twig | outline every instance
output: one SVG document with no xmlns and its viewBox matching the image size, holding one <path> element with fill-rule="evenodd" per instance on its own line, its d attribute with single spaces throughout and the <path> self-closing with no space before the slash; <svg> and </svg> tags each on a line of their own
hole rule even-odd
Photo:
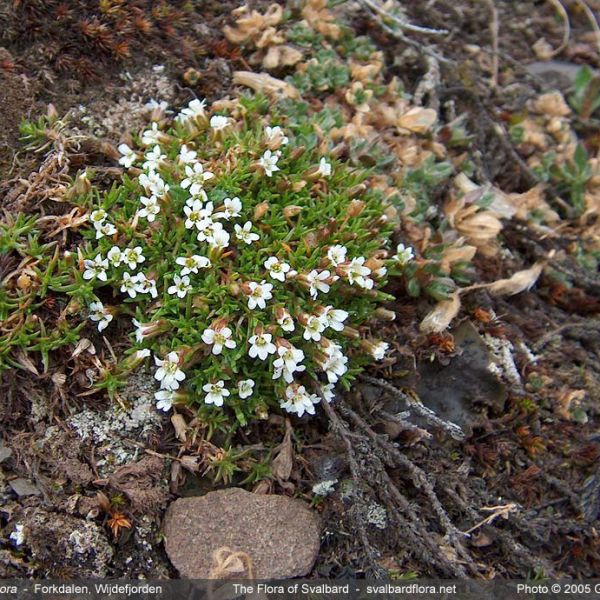
<svg viewBox="0 0 600 600">
<path fill-rule="evenodd" d="M 321 403 L 324 410 L 331 422 L 333 431 L 338 434 L 346 446 L 346 451 L 351 474 L 356 485 L 359 485 L 362 479 L 359 466 L 356 457 L 353 443 L 348 434 L 350 433 L 335 411 L 331 406 L 323 397 L 319 388 L 317 388 L 317 392 L 321 397 Z M 356 519 L 356 524 L 361 541 L 368 560 L 374 570 L 380 568 L 375 559 L 378 553 L 371 547 L 364 524 L 362 519 Z"/>
<path fill-rule="evenodd" d="M 446 537 L 458 554 L 469 566 L 473 573 L 478 573 L 477 566 L 463 545 L 461 539 L 464 535 L 456 527 L 452 522 L 447 512 L 441 503 L 434 489 L 425 472 L 400 451 L 392 444 L 381 436 L 374 432 L 360 416 L 347 406 L 341 405 L 342 412 L 352 420 L 375 444 L 379 446 L 394 459 L 396 465 L 405 468 L 409 474 L 414 486 L 425 494 L 445 531 Z"/>
<path fill-rule="evenodd" d="M 458 441 L 463 441 L 465 435 L 461 428 L 456 424 L 442 419 L 435 414 L 435 412 L 412 398 L 384 380 L 362 374 L 360 378 L 367 382 L 382 388 L 388 391 L 397 398 L 405 402 L 412 411 L 423 417 L 431 423 L 445 430 L 454 439 Z"/>
<path fill-rule="evenodd" d="M 427 71 L 417 86 L 413 96 L 413 101 L 415 105 L 422 106 L 426 95 L 429 99 L 428 106 L 434 110 L 439 111 L 439 100 L 437 90 L 439 87 L 441 78 L 439 62 L 436 58 L 430 55 L 426 55 L 425 60 L 427 67 Z"/>
<path fill-rule="evenodd" d="M 412 505 L 400 491 L 385 470 L 376 452 L 372 452 L 371 456 L 379 466 L 376 474 L 369 473 L 366 477 L 376 479 L 376 486 L 379 495 L 387 499 L 388 507 L 398 522 L 409 530 L 412 537 L 410 540 L 414 547 L 427 562 L 436 564 L 445 574 L 455 577 L 465 577 L 466 573 L 461 565 L 447 557 L 420 521 Z M 367 483 L 356 459 L 355 449 L 356 444 L 353 440 L 360 438 L 371 447 L 367 437 L 351 432 L 332 406 L 322 399 L 322 403 L 324 411 L 330 420 L 332 430 L 341 438 L 345 445 L 351 474 L 356 485 Z M 367 553 L 372 552 L 362 520 L 358 520 L 357 527 L 362 543 Z M 407 516 L 405 517 L 398 512 L 398 508 Z M 318 389 L 317 393 L 321 395 Z"/>
<path fill-rule="evenodd" d="M 557 48 L 553 50 L 550 56 L 552 58 L 556 56 L 566 48 L 569 42 L 571 29 L 569 16 L 567 11 L 563 5 L 559 0 L 548 0 L 553 6 L 560 14 L 562 18 L 564 23 L 563 38 L 561 44 Z"/>
<path fill-rule="evenodd" d="M 391 21 L 400 29 L 416 33 L 431 35 L 444 35 L 448 34 L 448 30 L 442 29 L 434 29 L 412 24 L 385 9 L 374 0 L 358 0 L 363 4 L 386 21 Z"/>
<path fill-rule="evenodd" d="M 499 57 L 498 53 L 499 45 L 499 25 L 498 12 L 494 2 L 494 0 L 485 0 L 491 14 L 490 33 L 492 40 L 492 73 L 490 83 L 492 88 L 496 89 L 498 85 Z"/>
<path fill-rule="evenodd" d="M 455 64 L 455 61 L 445 57 L 428 46 L 418 42 L 406 36 L 404 32 L 405 27 L 393 28 L 386 22 L 381 14 L 371 6 L 374 4 L 369 0 L 358 0 L 362 4 L 385 32 L 399 40 L 416 49 L 423 54 L 435 58 L 438 62 L 446 64 Z M 442 30 L 430 30 L 433 31 L 438 31 L 442 32 Z M 410 26 L 414 28 L 415 26 Z"/>
</svg>

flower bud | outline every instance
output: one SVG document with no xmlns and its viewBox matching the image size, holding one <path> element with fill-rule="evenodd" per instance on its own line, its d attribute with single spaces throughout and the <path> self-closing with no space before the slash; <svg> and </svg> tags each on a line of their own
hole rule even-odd
<svg viewBox="0 0 600 600">
<path fill-rule="evenodd" d="M 360 343 L 362 349 L 369 354 L 376 360 L 383 360 L 388 352 L 389 348 L 389 344 L 380 340 L 376 341 L 363 339 Z"/>
<path fill-rule="evenodd" d="M 66 313 L 69 314 L 75 314 L 81 311 L 82 309 L 82 305 L 79 301 L 74 298 L 68 303 L 68 304 L 66 308 Z"/>
<path fill-rule="evenodd" d="M 121 371 L 131 371 L 135 369 L 142 363 L 145 358 L 149 357 L 151 353 L 149 349 L 140 349 L 130 355 L 121 362 L 119 369 Z"/>
<path fill-rule="evenodd" d="M 256 207 L 255 206 L 253 217 L 255 221 L 261 219 L 268 211 L 270 207 L 267 201 L 259 203 Z"/>
<path fill-rule="evenodd" d="M 347 195 L 353 197 L 359 197 L 366 191 L 367 187 L 364 183 L 361 183 L 354 186 L 348 190 Z"/>
<path fill-rule="evenodd" d="M 255 413 L 258 419 L 265 420 L 267 420 L 269 416 L 268 410 L 266 406 L 264 405 L 260 405 L 255 408 Z"/>
<path fill-rule="evenodd" d="M 292 185 L 292 189 L 294 192 L 298 192 L 302 190 L 307 184 L 307 182 L 303 180 L 295 181 Z"/>
<path fill-rule="evenodd" d="M 47 116 L 50 120 L 54 121 L 58 119 L 58 112 L 54 104 L 50 103 L 49 102 L 47 109 Z"/>
<path fill-rule="evenodd" d="M 342 143 L 337 144 L 329 153 L 332 158 L 338 158 L 344 155 L 344 154 L 348 149 L 347 144 L 344 142 L 340 142 Z"/>
<path fill-rule="evenodd" d="M 277 180 L 276 187 L 279 192 L 282 193 L 290 189 L 291 186 L 290 181 L 284 178 L 281 178 Z"/>
<path fill-rule="evenodd" d="M 374 312 L 374 316 L 378 319 L 388 321 L 394 321 L 396 318 L 396 313 L 390 310 L 386 309 L 382 307 L 378 307 Z"/>
<path fill-rule="evenodd" d="M 359 339 L 360 335 L 359 331 L 354 328 L 347 326 L 345 326 L 341 333 L 342 336 L 352 339 Z"/>
<path fill-rule="evenodd" d="M 302 210 L 302 207 L 295 205 L 287 205 L 283 210 L 283 214 L 286 219 L 289 219 L 293 217 L 298 215 Z"/>
<path fill-rule="evenodd" d="M 291 161 L 295 161 L 299 159 L 305 151 L 305 147 L 304 146 L 300 146 L 295 148 L 289 153 L 289 158 Z"/>
<path fill-rule="evenodd" d="M 360 215 L 363 211 L 365 207 L 365 203 L 360 200 L 354 199 L 349 203 L 347 212 L 350 217 L 355 217 Z"/>
<path fill-rule="evenodd" d="M 196 69 L 190 66 L 184 73 L 182 77 L 185 83 L 190 86 L 193 87 L 197 85 L 201 78 L 201 73 Z"/>
<path fill-rule="evenodd" d="M 17 287 L 21 290 L 26 291 L 30 289 L 32 284 L 32 281 L 30 277 L 25 272 L 18 277 L 17 282 Z"/>
</svg>

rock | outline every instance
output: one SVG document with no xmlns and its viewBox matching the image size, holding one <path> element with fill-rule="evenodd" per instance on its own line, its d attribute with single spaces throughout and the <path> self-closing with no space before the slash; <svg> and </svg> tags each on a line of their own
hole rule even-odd
<svg viewBox="0 0 600 600">
<path fill-rule="evenodd" d="M 417 386 L 417 392 L 424 405 L 435 411 L 437 415 L 462 427 L 470 426 L 477 418 L 476 404 L 490 407 L 496 414 L 503 410 L 507 395 L 506 386 L 487 368 L 492 358 L 485 343 L 473 325 L 467 321 L 454 332 L 454 339 L 459 353 L 452 358 L 449 364 L 445 366 L 435 362 L 424 361 L 419 366 L 420 381 Z"/>
<path fill-rule="evenodd" d="M 25 536 L 24 544 L 35 561 L 46 572 L 48 577 L 65 579 L 76 578 L 86 579 L 107 577 L 108 567 L 114 552 L 102 528 L 93 522 L 67 515 L 56 513 L 37 507 L 30 507 L 14 517 L 15 522 L 23 523 Z"/>
<path fill-rule="evenodd" d="M 565 90 L 572 86 L 574 82 L 581 65 L 563 61 L 551 60 L 531 63 L 525 66 L 526 70 L 531 74 L 543 79 L 547 83 L 548 89 L 557 89 Z"/>
<path fill-rule="evenodd" d="M 0 463 L 4 462 L 6 460 L 11 457 L 13 452 L 11 448 L 0 444 Z"/>
<path fill-rule="evenodd" d="M 23 478 L 17 478 L 8 482 L 14 493 L 15 493 L 20 497 L 31 496 L 36 495 L 40 495 L 40 491 L 37 487 L 27 480 Z"/>
<path fill-rule="evenodd" d="M 163 523 L 166 551 L 171 561 L 183 577 L 193 579 L 206 579 L 213 567 L 213 553 L 223 547 L 247 553 L 252 561 L 254 577 L 258 579 L 280 579 L 303 576 L 309 573 L 316 559 L 320 544 L 320 523 L 318 515 L 307 507 L 303 502 L 283 496 L 254 494 L 239 488 L 231 488 L 212 492 L 200 497 L 179 498 L 169 506 Z"/>
</svg>

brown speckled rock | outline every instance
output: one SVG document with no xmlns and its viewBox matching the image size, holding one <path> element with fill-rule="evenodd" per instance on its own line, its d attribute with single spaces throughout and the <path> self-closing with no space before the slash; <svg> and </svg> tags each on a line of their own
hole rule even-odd
<svg viewBox="0 0 600 600">
<path fill-rule="evenodd" d="M 320 542 L 320 521 L 318 515 L 303 502 L 283 496 L 254 494 L 239 488 L 231 488 L 212 492 L 200 497 L 179 498 L 169 506 L 163 523 L 166 551 L 173 564 L 184 578 L 197 579 L 206 579 L 213 565 L 213 552 L 222 547 L 228 547 L 233 550 L 246 552 L 252 560 L 255 577 L 261 579 L 279 579 L 302 576 L 309 573 L 318 554 Z"/>
</svg>

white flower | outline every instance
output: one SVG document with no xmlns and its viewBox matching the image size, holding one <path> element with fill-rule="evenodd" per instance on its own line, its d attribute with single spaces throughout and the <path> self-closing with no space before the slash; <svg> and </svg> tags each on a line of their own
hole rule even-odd
<svg viewBox="0 0 600 600">
<path fill-rule="evenodd" d="M 308 341 L 312 340 L 315 341 L 319 341 L 321 338 L 321 333 L 324 331 L 325 327 L 324 323 L 318 317 L 313 315 L 308 317 L 307 322 L 304 329 L 303 338 Z"/>
<path fill-rule="evenodd" d="M 195 151 L 188 149 L 184 143 L 181 148 L 179 155 L 179 162 L 183 164 L 190 164 L 196 161 L 197 154 Z"/>
<path fill-rule="evenodd" d="M 131 298 L 135 298 L 138 292 L 137 285 L 139 279 L 137 275 L 131 276 L 128 272 L 124 272 L 123 276 L 122 283 L 120 290 L 123 293 L 127 293 Z"/>
<path fill-rule="evenodd" d="M 199 162 L 197 162 L 192 165 L 185 165 L 185 171 L 186 177 L 180 184 L 183 189 L 189 188 L 190 194 L 195 197 L 203 191 L 203 186 L 205 182 L 214 177 L 213 173 L 208 171 L 204 171 L 203 165 Z"/>
<path fill-rule="evenodd" d="M 213 204 L 209 201 L 205 207 L 199 199 L 193 198 L 195 199 L 189 199 L 183 209 L 186 216 L 185 227 L 188 229 L 195 227 L 199 228 L 199 224 L 203 221 L 209 218 L 213 210 Z"/>
<path fill-rule="evenodd" d="M 104 222 L 106 223 L 95 224 L 96 235 L 96 239 L 100 239 L 106 236 L 114 235 L 117 231 L 116 227 L 112 223 Z"/>
<path fill-rule="evenodd" d="M 206 241 L 210 243 L 213 239 L 215 230 L 222 229 L 222 224 L 214 222 L 211 218 L 204 218 L 196 223 L 197 230 L 198 228 L 197 240 L 201 242 Z"/>
<path fill-rule="evenodd" d="M 137 265 L 142 263 L 145 261 L 145 257 L 142 254 L 142 250 L 141 246 L 137 246 L 133 248 L 128 248 L 123 251 L 123 261 L 129 268 L 133 270 L 137 268 Z"/>
<path fill-rule="evenodd" d="M 274 361 L 273 366 L 275 370 L 273 377 L 273 379 L 277 379 L 282 376 L 287 383 L 293 383 L 293 372 L 301 372 L 305 370 L 305 366 L 299 364 L 304 358 L 304 353 L 303 351 L 292 346 L 290 347 L 278 346 L 277 351 L 279 357 Z"/>
<path fill-rule="evenodd" d="M 157 410 L 167 412 L 171 409 L 174 402 L 177 394 L 175 390 L 168 389 L 164 389 L 155 393 L 154 396 L 157 402 L 156 405 Z"/>
<path fill-rule="evenodd" d="M 276 368 L 281 368 L 285 366 L 287 368 L 291 371 L 294 371 L 298 365 L 300 363 L 304 360 L 305 356 L 302 350 L 290 345 L 289 347 L 283 346 L 279 346 L 277 349 L 277 353 L 279 358 L 274 361 L 273 366 Z"/>
<path fill-rule="evenodd" d="M 277 313 L 277 317 L 276 318 L 277 322 L 284 332 L 291 332 L 295 330 L 295 325 L 292 317 L 290 313 L 285 309 L 279 309 Z"/>
<path fill-rule="evenodd" d="M 97 254 L 93 260 L 88 259 L 84 260 L 84 265 L 85 269 L 82 277 L 86 280 L 96 278 L 101 281 L 107 281 L 106 269 L 108 268 L 108 259 L 102 259 L 101 254 Z"/>
<path fill-rule="evenodd" d="M 147 278 L 142 272 L 137 275 L 137 280 L 135 289 L 139 293 L 149 293 L 152 298 L 157 298 L 158 294 L 156 286 L 156 280 Z"/>
<path fill-rule="evenodd" d="M 143 164 L 143 168 L 147 170 L 152 171 L 157 170 L 166 157 L 166 155 L 161 153 L 160 145 L 155 145 L 153 149 L 145 154 L 145 158 L 146 160 Z"/>
<path fill-rule="evenodd" d="M 232 333 L 231 329 L 228 327 L 222 327 L 221 329 L 215 330 L 211 328 L 205 329 L 202 335 L 202 340 L 208 345 L 212 345 L 212 352 L 214 355 L 218 355 L 222 353 L 223 347 L 231 349 L 236 348 L 236 342 L 231 339 Z"/>
<path fill-rule="evenodd" d="M 336 331 L 342 331 L 344 328 L 344 321 L 348 318 L 349 314 L 348 312 L 340 309 L 335 309 L 331 306 L 327 306 L 319 316 L 320 319 L 324 324 L 326 328 L 328 327 Z"/>
<path fill-rule="evenodd" d="M 101 224 L 105 221 L 107 217 L 107 213 L 104 209 L 100 208 L 93 211 L 90 215 L 90 220 L 94 225 L 96 227 Z"/>
<path fill-rule="evenodd" d="M 190 280 L 189 276 L 186 275 L 182 277 L 175 275 L 174 278 L 174 284 L 167 289 L 167 293 L 171 295 L 176 295 L 180 298 L 184 298 L 191 289 Z"/>
<path fill-rule="evenodd" d="M 284 262 L 281 262 L 277 257 L 271 256 L 264 262 L 264 266 L 269 272 L 269 276 L 279 281 L 284 282 L 286 278 L 286 273 L 290 271 L 290 265 Z"/>
<path fill-rule="evenodd" d="M 158 129 L 158 124 L 155 122 L 153 122 L 150 129 L 143 131 L 141 140 L 143 145 L 148 146 L 155 145 L 159 142 L 159 138 L 161 133 Z"/>
<path fill-rule="evenodd" d="M 167 113 L 168 105 L 169 104 L 165 101 L 161 101 L 159 102 L 153 98 L 152 98 L 143 106 L 147 109 L 150 110 L 154 110 L 158 109 Z M 172 112 L 173 111 L 168 111 L 168 112 Z"/>
<path fill-rule="evenodd" d="M 330 271 L 326 270 L 319 273 L 317 270 L 312 270 L 306 277 L 307 282 L 309 285 L 309 291 L 312 298 L 315 299 L 319 292 L 328 293 L 330 289 L 329 284 L 325 282 L 331 275 Z"/>
<path fill-rule="evenodd" d="M 113 315 L 105 308 L 102 302 L 98 301 L 96 302 L 92 302 L 89 307 L 90 313 L 89 318 L 94 322 L 98 323 L 97 327 L 99 332 L 103 331 L 113 319 Z"/>
<path fill-rule="evenodd" d="M 330 163 L 327 161 L 325 157 L 322 157 L 320 161 L 319 166 L 318 172 L 321 176 L 325 177 L 329 177 L 330 176 L 332 171 L 332 167 Z"/>
<path fill-rule="evenodd" d="M 279 158 L 279 154 L 270 152 L 272 150 L 266 150 L 259 162 L 260 165 L 264 170 L 267 177 L 272 177 L 273 172 L 280 170 L 277 164 Z"/>
<path fill-rule="evenodd" d="M 331 403 L 335 398 L 335 396 L 334 389 L 335 385 L 331 383 L 321 386 L 321 391 L 323 398 L 327 403 Z"/>
<path fill-rule="evenodd" d="M 170 188 L 158 173 L 152 170 L 149 174 L 143 173 L 139 176 L 139 182 L 142 187 L 158 198 L 164 197 Z"/>
<path fill-rule="evenodd" d="M 211 263 L 209 259 L 203 256 L 197 255 L 192 255 L 185 257 L 178 257 L 176 260 L 176 264 L 183 266 L 181 273 L 182 276 L 191 273 L 198 274 L 198 269 L 202 269 L 210 267 Z"/>
<path fill-rule="evenodd" d="M 358 286 L 367 289 L 372 289 L 374 284 L 373 280 L 368 277 L 371 273 L 371 269 L 363 265 L 365 262 L 365 257 L 359 257 L 351 260 L 350 264 L 347 266 L 346 271 L 349 283 L 352 285 L 356 283 Z"/>
<path fill-rule="evenodd" d="M 180 382 L 185 379 L 185 373 L 179 369 L 179 356 L 176 351 L 171 351 L 166 358 L 162 360 L 155 356 L 155 364 L 159 367 L 155 374 L 155 379 L 159 380 L 162 389 L 171 390 L 175 390 L 179 388 Z"/>
<path fill-rule="evenodd" d="M 210 127 L 217 131 L 226 128 L 230 124 L 230 120 L 228 117 L 220 115 L 213 115 L 210 120 Z"/>
<path fill-rule="evenodd" d="M 342 245 L 335 245 L 328 248 L 327 256 L 329 260 L 333 266 L 337 266 L 342 263 L 346 261 L 347 251 L 346 247 Z"/>
<path fill-rule="evenodd" d="M 140 217 L 147 218 L 148 222 L 153 222 L 160 211 L 160 207 L 157 198 L 153 195 L 149 197 L 142 196 L 140 197 L 140 201 L 145 207 L 138 212 Z"/>
<path fill-rule="evenodd" d="M 211 383 L 203 385 L 203 390 L 207 393 L 205 397 L 205 404 L 213 404 L 218 407 L 223 406 L 224 398 L 229 396 L 230 392 L 224 386 L 224 380 L 220 380 L 215 383 L 211 384 Z"/>
<path fill-rule="evenodd" d="M 133 166 L 137 158 L 136 154 L 127 144 L 123 143 L 118 146 L 118 152 L 122 155 L 118 162 L 127 169 Z"/>
<path fill-rule="evenodd" d="M 269 354 L 274 354 L 276 351 L 276 347 L 272 342 L 272 335 L 266 333 L 264 334 L 256 334 L 252 336 L 248 340 L 251 346 L 249 351 L 249 355 L 252 359 L 257 357 L 261 360 L 266 360 Z"/>
<path fill-rule="evenodd" d="M 206 100 L 201 100 L 195 99 L 190 101 L 187 107 L 181 110 L 181 111 L 176 118 L 176 121 L 183 123 L 189 119 L 194 118 L 198 116 L 202 116 L 205 114 Z"/>
<path fill-rule="evenodd" d="M 375 343 L 374 343 L 371 349 L 371 353 L 374 359 L 378 361 L 384 359 L 385 355 L 389 348 L 389 344 L 386 342 L 380 341 Z"/>
<path fill-rule="evenodd" d="M 241 399 L 244 399 L 249 397 L 253 394 L 255 383 L 252 379 L 245 379 L 247 380 L 242 380 L 238 382 L 238 394 Z"/>
<path fill-rule="evenodd" d="M 24 526 L 21 524 L 15 524 L 15 531 L 12 532 L 9 537 L 14 542 L 16 546 L 22 545 L 25 539 L 24 530 Z"/>
<path fill-rule="evenodd" d="M 122 253 L 119 247 L 114 246 L 107 252 L 107 258 L 110 262 L 113 267 L 118 267 L 121 263 L 123 259 Z"/>
<path fill-rule="evenodd" d="M 248 307 L 252 310 L 256 308 L 265 309 L 266 305 L 266 300 L 270 300 L 272 297 L 272 292 L 273 285 L 268 283 L 264 280 L 259 283 L 253 282 L 249 282 L 248 285 L 250 292 L 248 296 Z"/>
<path fill-rule="evenodd" d="M 222 248 L 226 248 L 229 244 L 230 240 L 230 236 L 228 232 L 224 230 L 220 224 L 216 224 L 213 228 L 213 232 L 211 236 L 207 238 L 210 244 L 215 247 Z"/>
<path fill-rule="evenodd" d="M 234 226 L 236 238 L 244 242 L 249 245 L 249 244 L 260 239 L 259 235 L 251 232 L 252 224 L 250 221 L 247 221 L 242 228 L 238 223 Z"/>
<path fill-rule="evenodd" d="M 286 388 L 285 396 L 285 400 L 280 402 L 280 407 L 290 413 L 294 413 L 301 417 L 306 413 L 313 415 L 315 414 L 314 404 L 318 403 L 319 399 L 314 395 L 309 395 L 306 391 L 305 387 L 294 383 Z"/>
<path fill-rule="evenodd" d="M 239 217 L 242 209 L 242 205 L 241 201 L 238 196 L 233 198 L 224 198 L 224 209 L 220 212 L 215 215 L 215 218 L 221 218 L 227 220 Z"/>
<path fill-rule="evenodd" d="M 397 251 L 395 256 L 393 258 L 402 266 L 406 265 L 409 262 L 414 259 L 414 251 L 412 247 L 406 247 L 401 242 L 397 247 Z"/>
<path fill-rule="evenodd" d="M 136 319 L 132 319 L 132 322 L 135 328 L 135 335 L 137 343 L 142 343 L 149 333 L 153 325 L 152 323 L 141 323 Z"/>
<path fill-rule="evenodd" d="M 346 373 L 348 369 L 347 365 L 348 359 L 341 351 L 341 347 L 336 344 L 332 344 L 327 350 L 327 357 L 322 366 L 327 376 L 329 383 L 334 384 Z"/>
<path fill-rule="evenodd" d="M 271 141 L 279 138 L 281 141 L 281 145 L 288 145 L 289 141 L 288 137 L 285 136 L 283 131 L 280 126 L 273 126 L 275 127 L 265 126 L 265 136 L 268 141 Z"/>
</svg>

